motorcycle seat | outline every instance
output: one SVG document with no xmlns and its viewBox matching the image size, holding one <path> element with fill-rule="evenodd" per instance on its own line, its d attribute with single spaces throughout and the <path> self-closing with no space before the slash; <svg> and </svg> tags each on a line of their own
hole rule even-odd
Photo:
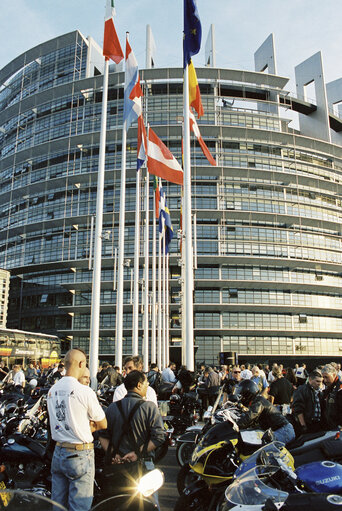
<svg viewBox="0 0 342 511">
<path fill-rule="evenodd" d="M 323 453 L 329 460 L 336 459 L 342 459 L 342 441 L 339 439 L 329 439 L 322 442 L 321 449 Z"/>
<path fill-rule="evenodd" d="M 307 433 L 299 436 L 299 437 L 288 443 L 286 447 L 290 450 L 293 449 L 303 446 L 305 442 L 324 436 L 325 432 L 323 431 L 321 432 L 311 433 Z"/>
</svg>

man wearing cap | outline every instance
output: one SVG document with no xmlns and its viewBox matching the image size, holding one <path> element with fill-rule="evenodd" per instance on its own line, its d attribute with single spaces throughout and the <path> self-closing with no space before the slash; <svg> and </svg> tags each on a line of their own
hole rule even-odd
<svg viewBox="0 0 342 511">
<path fill-rule="evenodd" d="M 56 443 L 51 466 L 52 478 L 52 499 L 65 507 L 70 511 L 89 511 L 91 507 L 93 498 L 93 489 L 95 470 L 92 432 L 107 427 L 107 420 L 94 392 L 90 387 L 83 385 L 78 381 L 84 374 L 86 367 L 86 356 L 82 350 L 75 348 L 68 351 L 65 358 L 66 375 L 51 387 L 47 399 L 51 433 L 52 438 Z"/>
</svg>

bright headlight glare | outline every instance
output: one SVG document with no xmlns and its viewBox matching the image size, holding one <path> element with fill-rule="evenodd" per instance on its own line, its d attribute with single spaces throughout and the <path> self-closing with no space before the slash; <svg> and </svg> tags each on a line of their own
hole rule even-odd
<svg viewBox="0 0 342 511">
<path fill-rule="evenodd" d="M 138 484 L 138 490 L 145 498 L 151 495 L 155 492 L 163 485 L 164 481 L 164 477 L 163 473 L 159 469 L 155 469 L 142 476 Z"/>
</svg>

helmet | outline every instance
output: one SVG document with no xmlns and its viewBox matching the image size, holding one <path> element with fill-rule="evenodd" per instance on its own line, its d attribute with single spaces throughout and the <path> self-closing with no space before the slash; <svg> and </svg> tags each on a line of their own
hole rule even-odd
<svg viewBox="0 0 342 511">
<path fill-rule="evenodd" d="M 37 379 L 33 378 L 28 382 L 28 384 L 31 388 L 35 388 L 36 387 L 38 383 Z"/>
<path fill-rule="evenodd" d="M 254 399 L 259 392 L 258 386 L 257 385 L 254 381 L 248 380 L 244 380 L 239 383 L 235 390 L 235 394 L 239 402 L 241 402 L 243 405 L 248 406 L 250 402 Z"/>
<path fill-rule="evenodd" d="M 181 401 L 181 397 L 177 394 L 174 394 L 170 396 L 170 403 L 174 403 L 173 404 L 177 403 L 177 404 Z"/>
</svg>

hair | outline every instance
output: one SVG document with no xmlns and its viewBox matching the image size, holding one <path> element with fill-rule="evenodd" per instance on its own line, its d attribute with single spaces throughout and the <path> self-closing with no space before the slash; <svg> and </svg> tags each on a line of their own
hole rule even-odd
<svg viewBox="0 0 342 511">
<path fill-rule="evenodd" d="M 326 364 L 322 369 L 322 373 L 326 373 L 331 374 L 335 376 L 336 376 L 338 371 L 337 371 L 336 367 L 335 367 L 331 364 Z"/>
<path fill-rule="evenodd" d="M 105 362 L 102 363 L 102 368 L 106 368 L 109 367 L 109 363 L 105 361 Z"/>
<path fill-rule="evenodd" d="M 126 356 L 123 363 L 124 366 L 128 363 L 132 361 L 135 367 L 137 368 L 138 366 L 143 364 L 142 358 L 140 356 L 136 355 L 137 356 L 130 355 L 128 356 Z"/>
<path fill-rule="evenodd" d="M 286 379 L 287 379 L 294 385 L 298 384 L 297 383 L 297 379 L 295 375 L 294 370 L 290 367 L 289 366 L 286 370 Z"/>
<path fill-rule="evenodd" d="M 153 369 L 158 368 L 158 365 L 155 363 L 151 363 L 150 366 L 151 371 Z"/>
<path fill-rule="evenodd" d="M 260 369 L 259 365 L 261 364 L 257 365 L 256 365 L 252 367 L 252 372 L 255 371 L 259 373 L 260 375 Z"/>
<path fill-rule="evenodd" d="M 168 367 L 172 367 L 170 366 L 176 365 L 176 363 L 171 361 L 170 361 L 168 365 Z"/>
<path fill-rule="evenodd" d="M 60 363 L 58 366 L 58 369 L 64 369 L 64 363 Z"/>
<path fill-rule="evenodd" d="M 120 371 L 120 367 L 118 366 L 114 366 L 114 368 L 116 371 Z"/>
<path fill-rule="evenodd" d="M 312 379 L 310 380 L 317 378 L 315 377 L 320 377 L 321 379 L 322 375 L 322 374 L 319 370 L 315 369 L 309 373 L 309 379 Z"/>
<path fill-rule="evenodd" d="M 278 379 L 282 377 L 282 371 L 280 367 L 279 366 L 275 364 L 272 369 L 272 375 L 276 378 Z"/>
<path fill-rule="evenodd" d="M 145 374 L 142 372 L 137 370 L 133 370 L 125 377 L 124 382 L 125 387 L 127 391 L 130 391 L 137 387 L 138 383 L 144 383 L 144 382 L 146 378 Z"/>
</svg>

